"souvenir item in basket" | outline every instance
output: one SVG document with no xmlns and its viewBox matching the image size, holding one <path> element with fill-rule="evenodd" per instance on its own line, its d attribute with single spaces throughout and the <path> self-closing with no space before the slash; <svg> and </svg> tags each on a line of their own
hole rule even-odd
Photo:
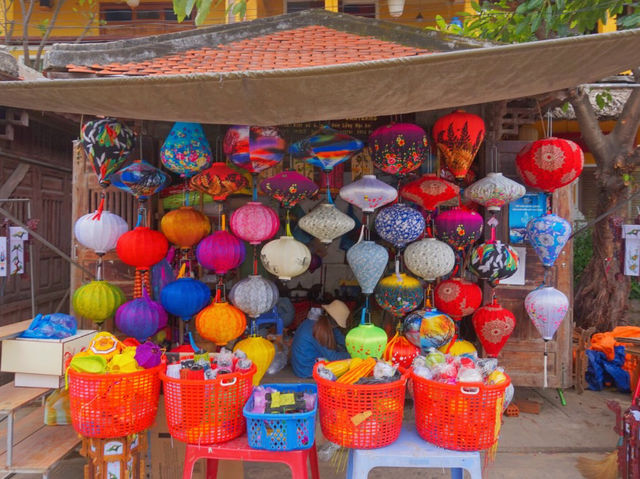
<svg viewBox="0 0 640 479">
<path fill-rule="evenodd" d="M 202 282 L 188 277 L 186 278 L 180 278 L 173 282 L 166 285 L 162 290 L 160 298 L 162 305 L 167 312 L 176 316 L 185 321 L 189 320 L 211 302 L 211 293 L 208 286 Z"/>
<path fill-rule="evenodd" d="M 230 226 L 231 230 L 237 237 L 254 245 L 258 244 L 273 237 L 277 232 L 280 226 L 280 222 L 277 213 L 272 209 L 257 202 L 249 202 L 233 212 L 230 218 Z"/>
<path fill-rule="evenodd" d="M 135 359 L 140 366 L 146 369 L 158 366 L 161 362 L 163 353 L 160 347 L 150 341 L 147 341 L 136 347 L 135 354 Z"/>
<path fill-rule="evenodd" d="M 400 194 L 403 198 L 416 204 L 428 211 L 434 211 L 440 204 L 453 199 L 459 194 L 459 187 L 441 178 L 434 174 L 430 173 L 422 176 L 400 187 Z"/>
<path fill-rule="evenodd" d="M 408 244 L 420 237 L 425 228 L 425 221 L 421 213 L 410 206 L 402 204 L 395 204 L 397 205 L 388 206 L 379 211 L 375 220 L 375 227 L 376 231 L 381 238 L 398 248 L 403 248 Z"/>
<path fill-rule="evenodd" d="M 349 265 L 357 279 L 363 294 L 368 295 L 373 293 L 375 287 L 385 270 L 388 262 L 388 253 L 386 249 L 372 241 L 361 241 L 352 246 L 347 252 L 346 257 Z"/>
<path fill-rule="evenodd" d="M 160 229 L 167 239 L 172 243 L 181 248 L 189 248 L 197 244 L 210 232 L 211 228 L 209 220 L 205 215 L 191 207 L 184 206 L 166 213 L 162 218 L 160 224 Z"/>
<path fill-rule="evenodd" d="M 169 176 L 159 169 L 150 164 L 144 160 L 140 160 L 118 171 L 111 177 L 111 181 L 114 186 L 135 196 L 138 200 L 143 201 L 164 189 L 170 182 Z"/>
<path fill-rule="evenodd" d="M 426 238 L 408 245 L 404 253 L 405 263 L 408 269 L 413 273 L 427 281 L 432 281 L 441 276 L 448 274 L 453 270 L 455 263 L 455 255 L 451 247 L 445 243 L 434 238 Z"/>
<path fill-rule="evenodd" d="M 386 173 L 400 176 L 404 176 L 420 167 L 427 154 L 427 136 L 425 131 L 418 125 L 407 123 L 393 123 L 378 128 L 371 133 L 368 144 L 374 166 Z"/>
<path fill-rule="evenodd" d="M 198 173 L 190 179 L 189 184 L 191 188 L 200 192 L 209 195 L 216 201 L 223 201 L 230 195 L 242 189 L 247 186 L 248 182 L 246 178 L 236 171 L 229 167 L 223 162 L 217 162 L 212 164 L 209 168 Z"/>
<path fill-rule="evenodd" d="M 229 158 L 231 162 L 251 173 L 258 173 L 279 163 L 282 159 L 286 151 L 286 143 L 276 127 L 267 127 L 238 125 L 230 127 L 224 138 L 223 147 L 224 152 Z"/>
<path fill-rule="evenodd" d="M 522 185 L 502 175 L 502 173 L 496 172 L 489 172 L 486 177 L 479 180 L 468 187 L 464 191 L 464 198 L 484 206 L 489 212 L 497 212 L 505 205 L 522 197 L 526 192 L 526 188 Z"/>
<path fill-rule="evenodd" d="M 469 341 L 460 339 L 456 339 L 456 340 L 445 345 L 439 348 L 440 351 L 449 354 L 453 356 L 465 356 L 477 358 L 478 354 L 477 350 L 473 344 Z"/>
<path fill-rule="evenodd" d="M 304 159 L 309 163 L 320 168 L 326 172 L 330 171 L 337 165 L 349 159 L 354 154 L 362 149 L 364 145 L 361 141 L 348 135 L 339 132 L 327 126 L 324 126 L 309 137 L 291 145 L 290 150 L 291 154 L 295 157 Z"/>
<path fill-rule="evenodd" d="M 465 177 L 484 138 L 485 132 L 485 123 L 479 116 L 459 110 L 457 110 L 440 118 L 435 122 L 432 132 L 436 146 L 444 158 L 447 166 L 456 179 L 461 179 Z"/>
<path fill-rule="evenodd" d="M 309 267 L 311 260 L 311 254 L 307 246 L 290 236 L 281 236 L 280 238 L 271 241 L 264 246 L 260 253 L 260 258 L 265 269 L 276 276 L 280 279 L 289 280 L 294 277 L 303 274 Z"/>
<path fill-rule="evenodd" d="M 528 241 L 533 247 L 545 267 L 549 267 L 553 266 L 560 253 L 570 237 L 572 230 L 571 225 L 563 218 L 554 214 L 549 214 L 530 220 L 526 227 Z"/>
<path fill-rule="evenodd" d="M 471 245 L 481 238 L 482 234 L 484 218 L 478 213 L 464 208 L 457 207 L 440 213 L 436 216 L 434 221 L 436 238 L 447 243 L 453 248 L 460 251 Z"/>
<path fill-rule="evenodd" d="M 417 308 L 422 304 L 424 297 L 424 291 L 420 281 L 403 273 L 398 274 L 392 274 L 381 279 L 378 283 L 376 287 L 374 296 L 379 306 L 395 316 L 401 316 Z"/>
<path fill-rule="evenodd" d="M 122 290 L 117 286 L 104 281 L 91 281 L 91 282 L 78 288 L 74 293 L 72 297 L 72 307 L 76 314 L 91 320 L 98 324 L 114 316 L 117 310 L 126 300 L 125 296 Z"/>
<path fill-rule="evenodd" d="M 246 319 L 245 315 L 241 310 L 225 301 L 217 299 L 199 312 L 195 318 L 196 328 L 199 334 L 204 338 L 214 343 L 219 346 L 223 346 L 242 335 L 246 328 Z"/>
<path fill-rule="evenodd" d="M 235 306 L 248 315 L 255 318 L 261 314 L 272 309 L 278 300 L 279 294 L 277 286 L 272 282 L 258 275 L 251 275 L 234 284 L 229 294 L 229 299 Z"/>
<path fill-rule="evenodd" d="M 407 315 L 403 322 L 403 330 L 406 337 L 410 342 L 425 352 L 432 348 L 438 348 L 449 342 L 455 334 L 456 330 L 455 325 L 451 318 L 437 309 L 431 308 L 425 309 L 417 310 Z"/>
<path fill-rule="evenodd" d="M 372 213 L 378 208 L 394 201 L 397 197 L 397 190 L 391 186 L 379 180 L 373 175 L 364 175 L 362 178 L 341 188 L 339 195 L 346 202 L 358 207 L 365 213 Z"/>
<path fill-rule="evenodd" d="M 385 331 L 372 323 L 362 323 L 348 332 L 345 341 L 347 351 L 353 358 L 358 357 L 363 358 L 381 358 L 385 350 L 387 343 L 387 336 Z"/>
<path fill-rule="evenodd" d="M 111 333 L 102 331 L 98 333 L 93 337 L 88 346 L 87 351 L 91 354 L 102 356 L 108 361 L 114 356 L 122 351 L 123 347 L 122 343 Z"/>
<path fill-rule="evenodd" d="M 407 340 L 405 336 L 398 331 L 397 330 L 394 336 L 387 344 L 385 351 L 383 355 L 383 359 L 394 364 L 397 364 L 404 368 L 410 368 L 413 360 L 420 352 L 419 348 Z"/>
<path fill-rule="evenodd" d="M 36 315 L 31 322 L 26 330 L 21 333 L 18 337 L 23 338 L 56 339 L 63 339 L 75 335 L 77 331 L 77 320 L 72 316 L 62 313 L 53 313 L 44 315 L 40 314 Z"/>
<path fill-rule="evenodd" d="M 105 210 L 101 211 L 96 211 L 83 216 L 77 220 L 74 226 L 74 233 L 76 238 L 80 244 L 95 251 L 98 254 L 104 254 L 114 249 L 120 236 L 128 231 L 128 226 L 126 221 L 119 216 L 108 211 Z"/>
<path fill-rule="evenodd" d="M 176 122 L 173 126 L 160 151 L 160 156 L 163 166 L 169 170 L 181 176 L 190 178 L 197 173 L 209 167 L 212 162 L 212 152 L 201 125 L 197 123 Z"/>
<path fill-rule="evenodd" d="M 315 183 L 308 178 L 295 171 L 284 171 L 264 180 L 260 183 L 260 187 L 263 192 L 279 202 L 282 207 L 289 210 L 303 200 L 315 196 L 319 188 Z"/>
<path fill-rule="evenodd" d="M 482 291 L 479 286 L 475 283 L 462 278 L 455 277 L 442 281 L 435 287 L 434 300 L 436 308 L 450 316 L 455 320 L 459 320 L 463 317 L 471 314 L 482 304 Z"/>
<path fill-rule="evenodd" d="M 132 130 L 122 123 L 113 118 L 105 118 L 87 122 L 82 126 L 81 141 L 84 150 L 93 167 L 95 173 L 101 186 L 106 188 L 110 183 L 109 177 L 118 170 L 126 160 L 132 149 L 134 142 L 134 134 Z"/>
<path fill-rule="evenodd" d="M 240 350 L 244 352 L 248 358 L 252 360 L 258 370 L 253 377 L 253 384 L 257 386 L 266 372 L 275 355 L 275 348 L 271 342 L 259 336 L 252 335 L 238 342 L 234 347 L 234 352 Z"/>
<path fill-rule="evenodd" d="M 119 307 L 116 313 L 115 319 L 117 328 L 128 336 L 132 336 L 139 341 L 143 341 L 156 333 L 167 325 L 168 318 L 166 312 L 159 303 L 151 300 L 145 288 L 142 298 L 135 299 L 124 304 Z"/>
<path fill-rule="evenodd" d="M 473 248 L 470 258 L 469 271 L 480 278 L 488 281 L 491 287 L 495 287 L 501 279 L 505 279 L 515 274 L 518 267 L 518 254 L 508 245 L 503 244 L 499 241 L 494 242 L 483 243 Z"/>
<path fill-rule="evenodd" d="M 484 349 L 489 357 L 497 357 L 515 328 L 516 321 L 513 313 L 500 305 L 494 297 L 491 304 L 483 306 L 476 311 L 472 318 L 472 323 L 479 339 Z"/>
<path fill-rule="evenodd" d="M 303 217 L 298 222 L 298 226 L 304 231 L 319 239 L 323 243 L 330 243 L 337 238 L 352 230 L 355 226 L 355 221 L 349 216 L 337 209 L 334 204 L 326 203 L 321 203 Z"/>
</svg>

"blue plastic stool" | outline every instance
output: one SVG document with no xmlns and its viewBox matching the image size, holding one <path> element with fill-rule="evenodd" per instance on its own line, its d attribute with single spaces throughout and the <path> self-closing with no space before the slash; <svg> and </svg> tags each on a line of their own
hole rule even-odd
<svg viewBox="0 0 640 479">
<path fill-rule="evenodd" d="M 427 442 L 418 436 L 413 424 L 409 426 L 404 425 L 398 440 L 386 447 L 375 449 L 351 449 L 349 453 L 347 479 L 367 479 L 370 470 L 376 467 L 446 468 L 451 468 L 451 479 L 463 479 L 465 468 L 470 474 L 472 479 L 482 479 L 482 464 L 479 452 L 465 452 L 442 449 Z"/>
<path fill-rule="evenodd" d="M 276 306 L 270 310 L 262 314 L 255 320 L 255 324 L 256 328 L 264 324 L 275 324 L 276 326 L 277 335 L 283 335 L 283 323 L 282 319 L 279 315 Z"/>
</svg>

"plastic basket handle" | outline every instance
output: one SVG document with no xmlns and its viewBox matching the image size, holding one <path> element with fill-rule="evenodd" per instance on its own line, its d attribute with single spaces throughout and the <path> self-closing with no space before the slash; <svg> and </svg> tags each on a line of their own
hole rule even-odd
<svg viewBox="0 0 640 479">
<path fill-rule="evenodd" d="M 460 392 L 467 395 L 475 395 L 479 393 L 480 392 L 480 388 L 478 387 L 466 387 L 464 386 L 460 388 Z"/>
<path fill-rule="evenodd" d="M 220 381 L 220 386 L 230 386 L 234 385 L 237 381 L 237 377 L 233 377 L 231 381 L 227 382 L 226 382 L 223 380 Z"/>
</svg>

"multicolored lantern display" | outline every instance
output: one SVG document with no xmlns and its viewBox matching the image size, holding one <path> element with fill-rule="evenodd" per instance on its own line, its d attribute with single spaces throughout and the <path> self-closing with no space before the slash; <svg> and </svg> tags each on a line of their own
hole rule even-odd
<svg viewBox="0 0 640 479">
<path fill-rule="evenodd" d="M 348 332 L 345 339 L 346 349 L 352 358 L 358 357 L 364 359 L 370 357 L 381 358 L 386 348 L 388 338 L 386 332 L 372 323 L 367 322 L 360 324 Z"/>
<path fill-rule="evenodd" d="M 133 147 L 134 141 L 134 134 L 132 130 L 122 123 L 113 118 L 105 118 L 86 122 L 82 128 L 81 137 L 81 143 L 86 154 L 93 167 L 95 173 L 101 186 L 106 188 L 110 183 L 110 176 L 117 171 L 126 160 Z"/>
<path fill-rule="evenodd" d="M 355 221 L 349 216 L 337 209 L 334 204 L 326 203 L 321 203 L 303 217 L 298 222 L 298 226 L 304 231 L 319 239 L 323 243 L 330 243 L 335 239 L 352 230 L 355 226 Z"/>
<path fill-rule="evenodd" d="M 435 122 L 432 132 L 436 146 L 444 157 L 447 166 L 457 180 L 464 178 L 484 138 L 485 132 L 485 123 L 479 116 L 459 110 L 457 110 L 440 118 Z"/>
<path fill-rule="evenodd" d="M 177 316 L 184 321 L 188 321 L 195 315 L 211 302 L 211 293 L 208 286 L 204 283 L 192 278 L 184 277 L 166 285 L 162 290 L 160 297 L 161 303 L 165 310 L 171 314 Z"/>
<path fill-rule="evenodd" d="M 251 173 L 256 174 L 279 163 L 282 159 L 286 151 L 286 143 L 276 127 L 267 127 L 238 125 L 230 127 L 224 138 L 223 145 L 223 150 L 233 164 Z"/>
<path fill-rule="evenodd" d="M 125 334 L 132 337 L 141 342 L 145 340 L 167 325 L 168 317 L 166 312 L 159 303 L 152 301 L 145 289 L 142 297 L 125 303 L 118 308 L 115 318 L 116 327 Z"/>
<path fill-rule="evenodd" d="M 311 260 L 311 254 L 307 246 L 296 240 L 291 236 L 281 236 L 280 238 L 271 241 L 264 246 L 260 253 L 260 258 L 263 265 L 268 272 L 278 277 L 279 279 L 288 280 L 305 272 L 309 267 Z"/>
<path fill-rule="evenodd" d="M 87 214 L 79 218 L 74 225 L 74 233 L 76 238 L 80 244 L 95 251 L 96 254 L 102 255 L 114 249 L 120 236 L 128 231 L 128 226 L 126 221 L 118 215 L 103 210 Z"/>
<path fill-rule="evenodd" d="M 483 217 L 478 213 L 461 207 L 457 207 L 440 213 L 435 217 L 434 223 L 435 227 L 435 236 L 440 240 L 445 242 L 458 251 L 462 251 L 467 247 L 473 244 L 481 237 L 484 223 Z"/>
<path fill-rule="evenodd" d="M 190 179 L 189 184 L 192 189 L 196 190 L 209 195 L 216 201 L 224 201 L 229 195 L 238 191 L 247 186 L 248 182 L 243 175 L 229 167 L 224 162 L 216 162 L 206 169 L 198 173 Z"/>
<path fill-rule="evenodd" d="M 487 176 L 472 184 L 464 190 L 464 197 L 467 199 L 483 206 L 490 212 L 496 212 L 509 203 L 522 197 L 526 192 L 526 188 L 522 185 L 508 178 L 497 172 L 490 172 Z"/>
<path fill-rule="evenodd" d="M 209 233 L 211 228 L 209 220 L 205 215 L 191 207 L 183 206 L 183 207 L 170 211 L 163 216 L 160 223 L 160 229 L 167 239 L 172 243 L 181 248 L 190 248 L 198 243 Z"/>
<path fill-rule="evenodd" d="M 339 132 L 325 125 L 309 137 L 291 145 L 290 152 L 294 157 L 305 159 L 307 163 L 311 164 L 320 168 L 325 172 L 329 172 L 337 165 L 351 158 L 351 156 L 362 149 L 364 145 L 361 141 L 348 135 Z"/>
<path fill-rule="evenodd" d="M 118 286 L 109 283 L 105 281 L 93 281 L 80 287 L 75 291 L 72 297 L 72 306 L 75 314 L 91 320 L 99 324 L 114 316 L 117 310 L 126 300 L 124 293 Z"/>
<path fill-rule="evenodd" d="M 251 275 L 234 284 L 229 294 L 230 301 L 238 308 L 249 316 L 255 318 L 261 314 L 272 309 L 278 300 L 279 294 L 277 286 L 272 282 L 258 275 Z"/>
<path fill-rule="evenodd" d="M 547 215 L 530 220 L 526 227 L 527 238 L 545 267 L 552 267 L 560 253 L 570 237 L 572 230 L 570 223 L 563 218 L 554 214 Z"/>
<path fill-rule="evenodd" d="M 481 307 L 472 315 L 472 322 L 477 335 L 484 349 L 489 357 L 497 357 L 500 352 L 513 331 L 516 323 L 514 314 L 500 305 L 494 297 L 492 303 Z"/>
<path fill-rule="evenodd" d="M 358 207 L 365 213 L 369 213 L 373 212 L 378 208 L 394 201 L 397 197 L 397 190 L 391 186 L 379 180 L 373 175 L 364 175 L 362 178 L 341 188 L 339 194 L 344 201 Z"/>
<path fill-rule="evenodd" d="M 425 174 L 417 179 L 400 187 L 400 196 L 407 200 L 417 204 L 428 211 L 434 211 L 439 205 L 456 197 L 459 193 L 459 187 L 441 178 L 434 174 Z"/>
<path fill-rule="evenodd" d="M 405 263 L 408 269 L 413 273 L 427 281 L 435 281 L 438 277 L 443 276 L 451 272 L 455 264 L 455 255 L 450 246 L 445 243 L 434 238 L 426 238 L 408 245 L 404 253 Z"/>
<path fill-rule="evenodd" d="M 362 290 L 363 294 L 368 295 L 373 293 L 375 287 L 385 270 L 388 262 L 389 256 L 386 249 L 372 241 L 360 241 L 350 248 L 346 254 L 347 261 L 353 272 Z"/>
<path fill-rule="evenodd" d="M 495 287 L 500 280 L 510 277 L 516 273 L 519 259 L 517 253 L 508 245 L 503 244 L 499 241 L 491 243 L 483 243 L 473 248 L 470 259 L 469 270 L 471 272 L 480 278 L 488 281 L 491 287 Z"/>
<path fill-rule="evenodd" d="M 403 322 L 403 330 L 406 337 L 412 344 L 420 348 L 422 352 L 426 354 L 430 348 L 438 348 L 451 341 L 456 332 L 455 324 L 451 318 L 437 309 L 429 308 L 417 310 L 407 315 Z"/>
<path fill-rule="evenodd" d="M 410 342 L 402 335 L 397 330 L 394 336 L 387 344 L 383 356 L 384 360 L 393 364 L 397 364 L 404 368 L 408 368 L 411 367 L 413 360 L 420 352 L 419 348 Z"/>
<path fill-rule="evenodd" d="M 420 306 L 424 299 L 424 293 L 422 285 L 420 281 L 403 273 L 399 274 L 392 274 L 381 279 L 376 286 L 374 297 L 379 306 L 395 316 L 402 316 L 407 313 L 414 310 Z"/>
<path fill-rule="evenodd" d="M 441 282 L 436 286 L 434 294 L 434 301 L 436 308 L 442 311 L 454 319 L 459 321 L 465 316 L 472 314 L 482 304 L 482 289 L 475 283 L 462 278 L 454 277 Z"/>
<path fill-rule="evenodd" d="M 273 237 L 277 232 L 280 226 L 280 222 L 278 216 L 274 210 L 258 202 L 250 202 L 234 211 L 231 216 L 229 224 L 232 231 L 237 237 L 254 245 L 258 244 Z"/>
<path fill-rule="evenodd" d="M 392 244 L 399 249 L 403 248 L 408 244 L 420 237 L 425 228 L 425 221 L 423 216 L 416 209 L 404 204 L 397 204 L 388 206 L 379 211 L 375 219 L 375 230 L 382 239 Z"/>
<path fill-rule="evenodd" d="M 139 226 L 122 235 L 119 239 L 116 246 L 116 251 L 118 256 L 123 263 L 136 268 L 134 288 L 134 298 L 138 298 L 142 296 L 142 289 L 145 288 L 150 291 L 151 285 L 149 271 L 153 265 L 165 258 L 169 246 L 166 237 L 161 233 L 143 226 Z"/>
<path fill-rule="evenodd" d="M 241 265 L 245 258 L 246 252 L 244 243 L 226 230 L 219 230 L 204 238 L 198 245 L 196 251 L 196 257 L 199 263 L 205 268 L 213 271 L 218 275 L 222 275 L 233 269 Z"/>
<path fill-rule="evenodd" d="M 257 370 L 253 377 L 253 385 L 257 387 L 270 365 L 275 355 L 275 347 L 271 342 L 259 336 L 252 335 L 240 341 L 234 346 L 233 351 L 242 350 L 247 356 L 256 366 Z"/>
<path fill-rule="evenodd" d="M 160 151 L 160 157 L 163 165 L 169 170 L 181 176 L 190 178 L 197 173 L 209 167 L 212 163 L 212 152 L 201 125 L 197 123 L 176 122 L 173 126 Z"/>
<path fill-rule="evenodd" d="M 318 191 L 319 187 L 312 181 L 306 177 L 295 171 L 284 171 L 260 182 L 260 187 L 262 191 L 280 203 L 283 208 L 288 209 L 292 208 L 302 200 L 313 197 Z"/>
<path fill-rule="evenodd" d="M 246 319 L 245 315 L 241 310 L 225 301 L 216 301 L 207 306 L 198 313 L 195 319 L 195 325 L 198 332 L 202 337 L 214 343 L 219 346 L 223 346 L 242 335 L 246 328 Z"/>
<path fill-rule="evenodd" d="M 516 164 L 519 174 L 527 185 L 547 192 L 551 192 L 572 182 L 581 174 L 584 164 L 584 155 L 582 149 L 575 143 L 569 140 L 551 137 L 535 141 L 525 146 L 516 157 Z"/>
<path fill-rule="evenodd" d="M 397 123 L 379 127 L 371 133 L 368 143 L 374 166 L 386 173 L 403 176 L 420 167 L 427 154 L 427 136 L 425 131 L 417 125 L 408 123 Z"/>
<path fill-rule="evenodd" d="M 159 192 L 169 185 L 170 181 L 169 176 L 159 169 L 145 161 L 141 160 L 133 163 L 112 175 L 111 181 L 114 186 L 133 195 L 139 200 L 143 202 L 153 195 Z"/>
</svg>

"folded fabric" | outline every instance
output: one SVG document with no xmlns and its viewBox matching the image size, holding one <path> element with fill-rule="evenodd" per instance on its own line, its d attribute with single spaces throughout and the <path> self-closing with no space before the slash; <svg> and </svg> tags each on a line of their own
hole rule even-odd
<svg viewBox="0 0 640 479">
<path fill-rule="evenodd" d="M 612 360 L 608 360 L 607 356 L 601 351 L 590 349 L 586 350 L 586 354 L 588 359 L 588 365 L 586 374 L 586 378 L 588 385 L 588 389 L 598 391 L 603 389 L 607 386 L 614 386 L 619 390 L 625 392 L 630 392 L 630 380 L 629 373 L 622 368 L 625 361 L 625 350 L 624 346 L 614 346 L 614 356 Z"/>
</svg>

